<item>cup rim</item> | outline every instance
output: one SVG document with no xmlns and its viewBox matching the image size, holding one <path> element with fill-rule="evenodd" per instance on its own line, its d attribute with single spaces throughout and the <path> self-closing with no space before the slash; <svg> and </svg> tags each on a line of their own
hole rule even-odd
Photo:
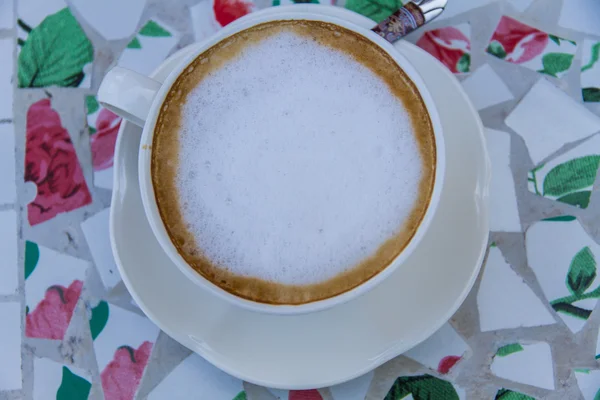
<svg viewBox="0 0 600 400">
<path fill-rule="evenodd" d="M 143 128 L 139 151 L 138 165 L 140 192 L 145 213 L 154 235 L 162 248 L 171 260 L 186 277 L 199 286 L 234 305 L 256 312 L 285 315 L 303 314 L 320 311 L 349 301 L 369 291 L 382 282 L 399 268 L 407 260 L 417 247 L 429 227 L 438 207 L 445 176 L 445 147 L 442 128 L 435 102 L 418 71 L 392 44 L 377 34 L 341 18 L 301 11 L 291 11 L 267 15 L 249 15 L 248 19 L 243 18 L 225 27 L 205 40 L 195 44 L 196 49 L 173 68 L 157 93 L 148 114 L 148 118 Z M 390 264 L 375 275 L 357 286 L 337 295 L 325 299 L 294 305 L 261 303 L 240 297 L 221 288 L 194 270 L 177 250 L 170 237 L 160 216 L 155 196 L 151 175 L 151 152 L 155 127 L 159 111 L 166 96 L 175 81 L 188 65 L 207 49 L 234 34 L 262 23 L 281 20 L 311 20 L 331 23 L 353 31 L 365 37 L 383 49 L 403 70 L 417 88 L 428 112 L 432 125 L 436 148 L 436 165 L 433 188 L 426 211 L 415 233 L 406 246 Z"/>
</svg>

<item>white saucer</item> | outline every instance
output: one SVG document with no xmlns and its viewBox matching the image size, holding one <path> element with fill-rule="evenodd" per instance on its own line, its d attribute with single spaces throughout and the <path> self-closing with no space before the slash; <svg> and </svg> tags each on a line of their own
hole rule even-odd
<svg viewBox="0 0 600 400">
<path fill-rule="evenodd" d="M 359 376 L 413 347 L 439 329 L 456 311 L 472 287 L 485 254 L 488 235 L 488 194 L 490 171 L 481 122 L 458 82 L 449 71 L 425 52 L 406 42 L 400 42 L 395 45 L 419 70 L 437 102 L 445 134 L 447 161 L 445 188 L 438 211 L 421 245 L 405 265 L 369 293 L 345 304 L 317 313 L 293 316 L 280 316 L 254 313 L 231 305 L 197 286 L 185 277 L 160 248 L 145 217 L 138 186 L 137 159 L 141 129 L 130 123 L 122 124 L 115 151 L 115 176 L 110 223 L 112 249 L 122 277 L 133 298 L 150 319 L 169 335 L 227 373 L 256 384 L 274 388 L 301 389 L 330 386 Z M 320 12 L 351 20 L 370 29 L 373 22 L 355 13 L 336 7 L 302 5 L 293 7 L 303 11 Z M 175 62 L 187 52 L 194 50 L 193 45 L 172 56 L 153 77 L 163 81 Z M 283 7 L 259 11 L 266 14 L 284 11 Z"/>
</svg>

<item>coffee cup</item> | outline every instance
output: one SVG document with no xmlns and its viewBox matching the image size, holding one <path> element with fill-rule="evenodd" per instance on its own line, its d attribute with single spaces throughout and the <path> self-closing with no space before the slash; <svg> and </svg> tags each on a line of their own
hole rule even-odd
<svg viewBox="0 0 600 400">
<path fill-rule="evenodd" d="M 398 273 L 426 234 L 437 208 L 444 182 L 445 152 L 442 130 L 435 104 L 416 68 L 381 35 L 334 17 L 303 12 L 258 16 L 237 21 L 196 46 L 196 51 L 178 64 L 163 83 L 118 66 L 108 72 L 97 94 L 102 105 L 143 128 L 139 152 L 139 182 L 145 213 L 159 244 L 176 266 L 194 283 L 235 305 L 254 311 L 279 314 L 296 314 L 323 310 L 362 295 L 394 273 Z M 284 77 L 268 63 L 276 62 L 295 73 Z M 281 92 L 289 102 L 282 101 Z"/>
</svg>

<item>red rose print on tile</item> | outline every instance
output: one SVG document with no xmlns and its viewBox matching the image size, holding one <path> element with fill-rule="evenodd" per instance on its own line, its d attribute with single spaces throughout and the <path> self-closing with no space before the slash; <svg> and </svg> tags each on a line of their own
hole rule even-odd
<svg viewBox="0 0 600 400">
<path fill-rule="evenodd" d="M 57 112 L 51 108 L 50 99 L 43 99 L 31 105 L 27 113 L 26 131 L 25 182 L 33 182 L 37 187 L 37 194 L 34 200 L 27 205 L 29 225 L 35 225 L 48 220 L 60 213 L 71 211 L 91 203 L 92 199 L 74 148 L 67 130 L 62 126 L 60 118 Z"/>
<path fill-rule="evenodd" d="M 447 374 L 461 358 L 460 356 L 447 356 L 440 360 L 440 361 L 437 369 L 439 373 L 443 374 Z"/>
<path fill-rule="evenodd" d="M 315 389 L 310 389 L 312 390 L 293 390 L 289 391 L 288 400 L 323 400 L 322 397 L 319 392 Z"/>
<path fill-rule="evenodd" d="M 548 44 L 549 36 L 548 34 L 504 15 L 498 25 L 491 39 L 487 52 L 497 57 L 509 62 L 518 64 L 526 62 L 531 60 L 542 53 Z"/>
<path fill-rule="evenodd" d="M 216 19 L 221 26 L 225 26 L 239 18 L 253 11 L 254 5 L 251 1 L 243 0 L 214 0 L 213 8 Z"/>
<path fill-rule="evenodd" d="M 462 73 L 469 72 L 470 68 L 470 39 L 460 30 L 455 27 L 446 27 L 426 32 L 415 44 L 420 47 L 436 58 L 454 73 Z"/>
<path fill-rule="evenodd" d="M 73 314 L 74 309 L 79 298 L 83 284 L 80 280 L 75 280 L 66 288 L 60 285 L 52 286 L 46 290 L 45 297 L 34 309 L 26 315 L 26 336 L 32 338 L 53 339 L 62 340 L 68 327 Z"/>
<path fill-rule="evenodd" d="M 100 171 L 112 167 L 113 164 L 114 150 L 118 132 L 120 127 L 121 118 L 107 109 L 101 109 L 96 120 L 96 131 L 91 137 L 91 146 L 93 167 L 94 171 Z"/>
<path fill-rule="evenodd" d="M 101 374 L 102 386 L 105 400 L 132 400 L 139 385 L 143 373 L 149 359 L 153 344 L 145 340 L 137 350 L 129 346 L 122 346 L 117 349 L 114 354 L 113 359 L 104 369 Z"/>
</svg>

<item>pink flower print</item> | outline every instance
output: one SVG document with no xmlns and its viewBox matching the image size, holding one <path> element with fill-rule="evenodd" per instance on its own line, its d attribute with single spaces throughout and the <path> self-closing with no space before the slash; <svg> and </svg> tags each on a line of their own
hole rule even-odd
<svg viewBox="0 0 600 400">
<path fill-rule="evenodd" d="M 225 26 L 239 18 L 253 11 L 254 7 L 252 2 L 245 0 L 214 0 L 213 9 L 216 19 L 221 26 Z"/>
<path fill-rule="evenodd" d="M 94 171 L 100 171 L 112 167 L 113 163 L 114 152 L 117 136 L 120 126 L 121 118 L 107 109 L 101 109 L 96 120 L 96 127 L 97 131 L 91 137 L 91 146 L 93 167 Z"/>
<path fill-rule="evenodd" d="M 315 389 L 310 389 L 312 390 L 293 390 L 289 391 L 288 400 L 323 400 L 322 397 L 319 392 Z"/>
<path fill-rule="evenodd" d="M 446 27 L 433 30 L 427 32 L 417 41 L 417 45 L 429 53 L 445 65 L 448 69 L 454 73 L 468 72 L 470 69 L 470 41 L 468 37 L 463 34 L 460 30 L 454 27 Z"/>
<path fill-rule="evenodd" d="M 137 350 L 129 346 L 122 346 L 117 349 L 114 354 L 113 359 L 104 369 L 101 374 L 102 386 L 105 400 L 132 400 L 139 385 L 143 373 L 149 359 L 153 344 L 145 340 Z"/>
<path fill-rule="evenodd" d="M 548 44 L 549 37 L 548 34 L 504 15 L 498 25 L 491 39 L 487 52 L 497 57 L 513 63 L 520 64 L 531 60 L 542 53 Z"/>
</svg>

